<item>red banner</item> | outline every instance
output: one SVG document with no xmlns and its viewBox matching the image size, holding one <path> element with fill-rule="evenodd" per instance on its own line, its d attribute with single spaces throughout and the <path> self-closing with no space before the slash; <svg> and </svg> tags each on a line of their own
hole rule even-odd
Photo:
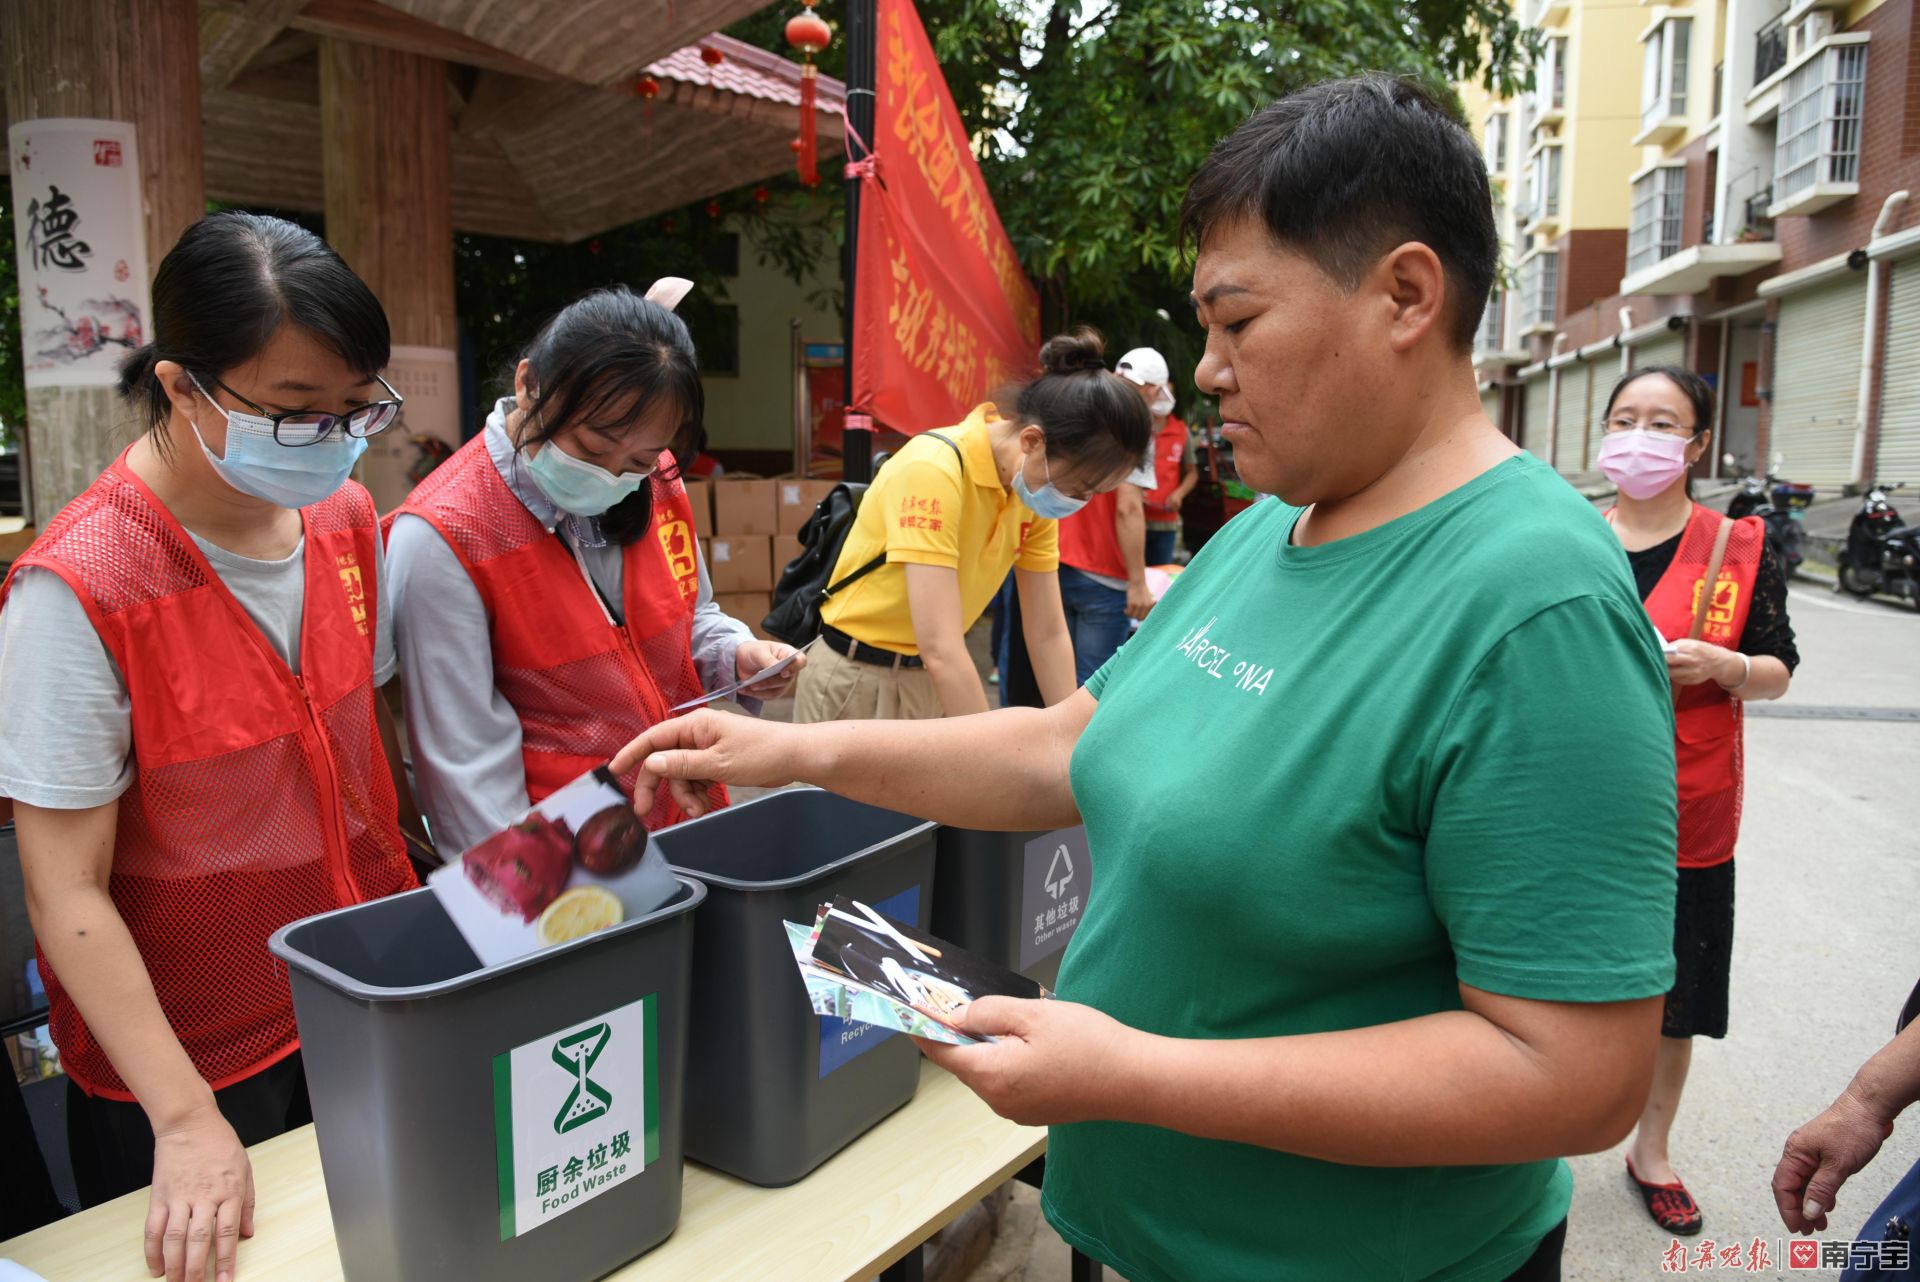
<svg viewBox="0 0 1920 1282">
<path fill-rule="evenodd" d="M 876 60 L 875 177 L 863 181 L 855 297 L 855 408 L 902 432 L 915 433 L 959 422 L 972 408 L 1007 381 L 1028 375 L 1037 364 L 1039 313 L 1037 292 L 1026 279 L 987 190 L 947 86 L 911 0 L 879 0 Z"/>
</svg>

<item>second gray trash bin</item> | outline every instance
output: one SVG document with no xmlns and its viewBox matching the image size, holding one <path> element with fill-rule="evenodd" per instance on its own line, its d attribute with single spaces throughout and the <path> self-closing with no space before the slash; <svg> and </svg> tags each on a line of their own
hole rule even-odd
<svg viewBox="0 0 1920 1282">
<path fill-rule="evenodd" d="M 501 965 L 482 968 L 431 890 L 423 889 L 293 922 L 272 935 L 270 949 L 287 963 L 337 1246 L 347 1282 L 589 1282 L 665 1240 L 678 1223 L 682 1191 L 682 1114 L 694 911 L 706 896 L 700 883 L 683 878 L 677 897 L 648 915 Z"/>
<path fill-rule="evenodd" d="M 990 832 L 944 827 L 939 832 L 932 934 L 1051 987 L 1057 978 L 1062 956 L 1084 913 L 1092 878 L 1090 854 L 1084 826 L 1048 832 Z"/>
<path fill-rule="evenodd" d="M 814 922 L 818 905 L 841 893 L 924 930 L 928 925 L 934 869 L 934 825 L 811 788 L 778 792 L 654 834 L 676 871 L 702 879 L 709 889 L 696 931 L 693 996 L 694 1016 L 686 1102 L 687 1156 L 756 1184 L 773 1187 L 794 1183 L 912 1098 L 919 1079 L 919 1052 L 907 1037 L 813 1013 L 782 922 Z"/>
</svg>

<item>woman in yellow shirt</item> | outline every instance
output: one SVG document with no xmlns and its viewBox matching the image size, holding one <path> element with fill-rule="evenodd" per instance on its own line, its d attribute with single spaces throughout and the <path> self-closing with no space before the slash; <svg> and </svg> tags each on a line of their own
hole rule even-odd
<svg viewBox="0 0 1920 1282">
<path fill-rule="evenodd" d="M 1012 568 L 1036 680 L 1049 705 L 1068 697 L 1076 686 L 1072 650 L 1059 594 L 1057 521 L 1133 473 L 1150 444 L 1151 419 L 1135 388 L 1105 367 L 1103 341 L 1091 329 L 1049 339 L 1040 352 L 1043 373 L 1014 392 L 978 406 L 959 426 L 919 435 L 891 458 L 868 489 L 830 581 L 836 582 L 884 554 L 886 563 L 822 604 L 823 643 L 800 676 L 795 720 L 914 719 L 987 711 L 990 701 L 964 640 Z"/>
</svg>

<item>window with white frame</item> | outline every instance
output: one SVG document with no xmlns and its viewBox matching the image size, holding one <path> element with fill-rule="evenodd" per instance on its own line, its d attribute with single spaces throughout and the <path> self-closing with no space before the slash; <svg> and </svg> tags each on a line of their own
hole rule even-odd
<svg viewBox="0 0 1920 1282">
<path fill-rule="evenodd" d="M 1531 219 L 1553 219 L 1559 215 L 1561 205 L 1562 151 L 1559 142 L 1553 142 L 1541 148 L 1529 161 L 1526 174 L 1528 189 L 1527 205 Z"/>
<path fill-rule="evenodd" d="M 1687 111 L 1687 88 L 1691 19 L 1674 17 L 1662 21 L 1648 35 L 1644 43 L 1641 127 L 1649 128 L 1665 119 L 1684 116 Z"/>
<path fill-rule="evenodd" d="M 1629 275 L 1663 260 L 1680 251 L 1686 170 L 1683 165 L 1657 167 L 1632 183 L 1632 204 L 1626 267 Z"/>
<path fill-rule="evenodd" d="M 1558 111 L 1564 110 L 1566 103 L 1567 38 L 1562 35 L 1548 38 L 1542 51 L 1542 58 L 1538 70 L 1537 90 L 1540 95 L 1543 109 Z"/>
<path fill-rule="evenodd" d="M 1490 294 L 1476 333 L 1474 346 L 1476 352 L 1496 352 L 1502 350 L 1504 298 L 1502 291 L 1495 289 Z"/>
<path fill-rule="evenodd" d="M 1520 320 L 1523 327 L 1552 326 L 1556 318 L 1557 294 L 1557 250 L 1544 250 L 1521 263 L 1522 312 Z"/>
<path fill-rule="evenodd" d="M 1864 43 L 1827 47 L 1788 76 L 1783 92 L 1777 131 L 1774 192 L 1775 204 L 1786 202 L 1820 184 L 1857 184 L 1861 133 L 1861 114 L 1867 47 Z"/>
<path fill-rule="evenodd" d="M 1506 172 L 1508 143 L 1508 114 L 1504 111 L 1497 111 L 1488 116 L 1486 128 L 1486 162 L 1490 175 L 1501 175 Z"/>
</svg>

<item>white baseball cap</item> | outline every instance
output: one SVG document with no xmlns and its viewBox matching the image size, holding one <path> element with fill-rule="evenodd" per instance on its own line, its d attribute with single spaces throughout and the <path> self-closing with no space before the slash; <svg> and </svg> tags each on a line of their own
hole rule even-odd
<svg viewBox="0 0 1920 1282">
<path fill-rule="evenodd" d="M 1140 347 L 1129 351 L 1122 356 L 1114 368 L 1119 374 L 1139 386 L 1164 386 L 1170 384 L 1170 372 L 1166 360 L 1156 349 Z"/>
</svg>

